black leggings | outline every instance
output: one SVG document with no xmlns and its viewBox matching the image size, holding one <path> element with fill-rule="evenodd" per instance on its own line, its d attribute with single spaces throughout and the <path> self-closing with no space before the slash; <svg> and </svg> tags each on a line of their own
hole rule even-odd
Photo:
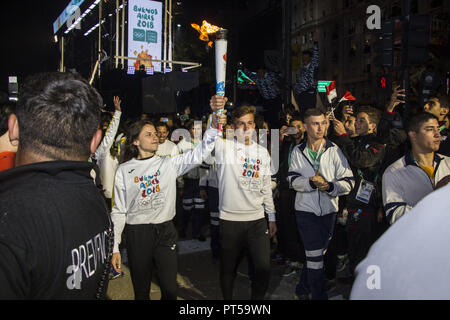
<svg viewBox="0 0 450 320">
<path fill-rule="evenodd" d="M 176 300 L 177 296 L 177 284 L 176 280 L 177 274 L 177 252 L 176 248 L 177 238 L 177 232 L 172 221 L 159 224 L 149 224 L 131 225 L 127 224 L 125 230 L 127 251 L 130 269 L 130 273 L 133 285 L 136 300 L 149 300 L 151 283 L 153 274 L 153 267 L 156 266 L 161 293 L 161 300 Z"/>
<path fill-rule="evenodd" d="M 255 221 L 234 221 L 220 220 L 221 259 L 220 274 L 220 278 L 222 293 L 225 300 L 232 300 L 234 283 L 239 262 L 243 255 L 243 251 L 247 249 L 254 265 L 254 275 L 252 281 L 251 299 L 256 300 L 263 300 L 268 287 L 270 276 L 270 238 L 268 230 L 267 222 L 265 218 Z"/>
</svg>

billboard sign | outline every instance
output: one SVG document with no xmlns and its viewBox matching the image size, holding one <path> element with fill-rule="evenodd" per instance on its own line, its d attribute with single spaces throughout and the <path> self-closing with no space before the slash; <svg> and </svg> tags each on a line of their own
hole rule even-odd
<svg viewBox="0 0 450 320">
<path fill-rule="evenodd" d="M 58 31 L 68 20 L 84 2 L 86 0 L 72 0 L 69 4 L 60 15 L 57 20 L 53 23 L 53 27 L 54 33 L 55 35 Z"/>
<path fill-rule="evenodd" d="M 161 60 L 162 48 L 162 23 L 163 17 L 162 2 L 146 0 L 129 0 L 128 5 L 128 57 L 135 57 L 139 59 L 135 60 L 128 60 L 128 68 L 133 67 L 137 71 L 142 64 L 145 70 L 152 67 L 155 72 L 161 72 L 161 63 L 145 60 L 141 60 L 142 58 L 149 59 L 154 59 Z"/>
</svg>

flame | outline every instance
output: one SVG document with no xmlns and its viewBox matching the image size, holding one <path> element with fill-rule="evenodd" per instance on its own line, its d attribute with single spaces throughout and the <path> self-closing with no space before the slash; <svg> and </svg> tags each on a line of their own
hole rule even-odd
<svg viewBox="0 0 450 320">
<path fill-rule="evenodd" d="M 223 29 L 223 28 L 209 24 L 206 20 L 202 20 L 202 24 L 201 28 L 198 24 L 192 23 L 190 25 L 200 33 L 199 39 L 203 41 L 208 41 L 208 46 L 212 47 L 213 42 L 209 40 L 209 35 L 211 35 L 217 32 L 218 31 Z"/>
</svg>

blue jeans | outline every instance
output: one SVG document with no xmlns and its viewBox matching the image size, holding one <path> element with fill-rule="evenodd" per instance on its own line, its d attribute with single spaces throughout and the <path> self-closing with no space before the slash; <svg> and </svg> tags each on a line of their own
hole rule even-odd
<svg viewBox="0 0 450 320">
<path fill-rule="evenodd" d="M 296 294 L 300 295 L 312 293 L 312 300 L 329 299 L 325 287 L 323 266 L 324 264 L 324 252 L 327 248 L 332 236 L 336 217 L 336 212 L 322 216 L 317 216 L 313 213 L 308 212 L 296 211 L 296 217 L 298 229 L 304 245 L 306 258 L 306 262 L 303 266 L 300 280 L 296 288 Z"/>
</svg>

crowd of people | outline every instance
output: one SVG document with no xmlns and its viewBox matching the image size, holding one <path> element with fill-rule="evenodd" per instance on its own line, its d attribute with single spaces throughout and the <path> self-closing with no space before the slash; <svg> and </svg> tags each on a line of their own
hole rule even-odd
<svg viewBox="0 0 450 320">
<path fill-rule="evenodd" d="M 306 63 L 292 92 L 293 106 L 282 106 L 278 90 L 267 91 L 274 79 L 261 74 L 257 84 L 266 103 L 264 113 L 257 112 L 255 106 L 243 105 L 218 113 L 227 106 L 227 98 L 213 94 L 210 101 L 210 114 L 193 116 L 188 109 L 181 117 L 143 114 L 139 119 L 122 119 L 122 100 L 114 96 L 114 112 L 104 111 L 101 95 L 83 79 L 70 73 L 46 73 L 29 77 L 20 88 L 18 104 L 3 101 L 0 113 L 0 298 L 49 299 L 79 299 L 104 298 L 109 280 L 121 275 L 123 262 L 128 265 L 136 299 L 149 299 L 152 276 L 157 273 L 163 299 L 177 299 L 177 243 L 180 238 L 203 242 L 210 236 L 212 262 L 220 264 L 220 285 L 224 300 L 232 299 L 237 266 L 246 257 L 251 284 L 251 298 L 261 300 L 267 293 L 272 263 L 285 264 L 285 276 L 301 274 L 294 294 L 300 299 L 327 299 L 330 284 L 345 269 L 351 282 L 361 274 L 356 268 L 366 257 L 371 247 L 384 233 L 405 216 L 426 196 L 450 182 L 449 97 L 442 94 L 430 96 L 419 113 L 406 118 L 398 111 L 406 91 L 394 86 L 391 98 L 383 110 L 349 100 L 331 101 L 328 108 L 317 107 L 314 77 L 318 64 L 316 43 L 313 52 L 304 52 Z"/>
</svg>

